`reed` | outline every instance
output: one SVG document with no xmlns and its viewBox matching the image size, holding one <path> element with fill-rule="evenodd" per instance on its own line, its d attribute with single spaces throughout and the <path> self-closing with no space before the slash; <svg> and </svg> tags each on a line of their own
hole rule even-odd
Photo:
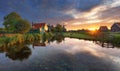
<svg viewBox="0 0 120 71">
<path fill-rule="evenodd" d="M 36 40 L 40 40 L 41 38 L 41 34 L 16 34 L 15 36 L 9 37 L 0 37 L 0 47 L 8 47 L 14 45 L 20 44 L 28 42 L 32 42 Z"/>
</svg>

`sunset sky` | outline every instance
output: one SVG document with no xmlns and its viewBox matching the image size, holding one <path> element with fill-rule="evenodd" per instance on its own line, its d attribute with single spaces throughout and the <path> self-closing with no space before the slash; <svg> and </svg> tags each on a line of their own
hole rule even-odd
<svg viewBox="0 0 120 71">
<path fill-rule="evenodd" d="M 53 24 L 54 25 L 59 23 L 61 24 L 65 24 L 67 29 L 67 30 L 71 30 L 86 29 L 98 29 L 100 25 L 101 26 L 106 26 L 110 27 L 114 22 L 119 22 L 120 16 L 120 0 L 0 0 L 0 26 L 2 26 L 3 20 L 4 22 L 3 17 L 9 13 L 14 11 L 15 12 L 19 13 L 23 18 L 29 20 L 31 22 L 45 22 L 49 24 Z"/>
</svg>

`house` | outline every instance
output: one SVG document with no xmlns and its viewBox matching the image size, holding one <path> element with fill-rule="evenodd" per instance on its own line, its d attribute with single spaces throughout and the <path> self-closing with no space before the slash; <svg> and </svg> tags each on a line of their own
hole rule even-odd
<svg viewBox="0 0 120 71">
<path fill-rule="evenodd" d="M 120 32 L 120 22 L 115 22 L 111 27 L 111 31 L 114 32 Z"/>
<path fill-rule="evenodd" d="M 32 23 L 32 30 L 37 30 L 41 32 L 39 33 L 44 33 L 44 32 L 48 31 L 48 25 L 45 23 Z"/>
<path fill-rule="evenodd" d="M 99 31 L 102 32 L 107 32 L 108 31 L 108 27 L 106 26 L 100 26 Z"/>
</svg>

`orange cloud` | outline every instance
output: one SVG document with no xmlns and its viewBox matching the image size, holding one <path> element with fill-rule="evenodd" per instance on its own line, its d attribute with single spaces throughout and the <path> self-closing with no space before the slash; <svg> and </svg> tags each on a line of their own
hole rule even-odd
<svg viewBox="0 0 120 71">
<path fill-rule="evenodd" d="M 107 26 L 110 30 L 110 26 L 111 27 L 113 23 L 96 23 L 92 24 L 86 24 L 74 25 L 66 25 L 67 30 L 73 30 L 86 29 L 94 28 L 95 29 L 99 29 L 100 26 Z"/>
</svg>

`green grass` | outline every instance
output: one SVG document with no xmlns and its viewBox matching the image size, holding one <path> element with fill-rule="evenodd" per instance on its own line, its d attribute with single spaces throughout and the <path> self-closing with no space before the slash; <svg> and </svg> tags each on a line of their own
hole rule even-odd
<svg viewBox="0 0 120 71">
<path fill-rule="evenodd" d="M 43 38 L 47 39 L 52 37 L 53 35 L 53 34 L 49 32 L 50 33 L 46 33 L 42 35 L 43 34 L 35 33 L 21 34 L 15 34 L 15 35 L 11 37 L 7 36 L 0 37 L 0 47 L 7 47 L 19 44 L 28 43 L 30 43 L 31 41 L 31 43 L 35 41 L 42 40 L 42 38 Z"/>
<path fill-rule="evenodd" d="M 120 33 L 110 33 L 115 37 L 120 37 Z"/>
<path fill-rule="evenodd" d="M 89 35 L 86 33 L 64 33 L 64 36 L 67 37 L 73 38 L 84 39 L 88 39 L 89 40 L 94 39 L 94 37 Z"/>
<path fill-rule="evenodd" d="M 120 33 L 113 33 L 109 32 L 111 33 L 106 32 L 108 33 L 105 32 L 103 33 L 99 33 L 97 34 L 101 34 L 97 36 L 97 37 L 93 35 L 94 36 L 87 34 L 89 33 L 64 33 L 65 38 L 66 37 L 75 38 L 89 40 L 98 41 L 106 43 L 110 43 L 114 45 L 119 47 L 120 45 Z"/>
<path fill-rule="evenodd" d="M 112 40 L 109 41 L 115 45 L 120 46 L 120 33 L 111 33 L 112 37 L 113 38 L 109 38 Z"/>
<path fill-rule="evenodd" d="M 17 35 L 11 37 L 7 37 L 3 36 L 5 37 L 0 37 L 0 47 L 5 46 L 10 46 L 23 43 L 30 42 L 37 40 L 40 40 L 41 38 L 41 34 L 15 34 Z"/>
</svg>

